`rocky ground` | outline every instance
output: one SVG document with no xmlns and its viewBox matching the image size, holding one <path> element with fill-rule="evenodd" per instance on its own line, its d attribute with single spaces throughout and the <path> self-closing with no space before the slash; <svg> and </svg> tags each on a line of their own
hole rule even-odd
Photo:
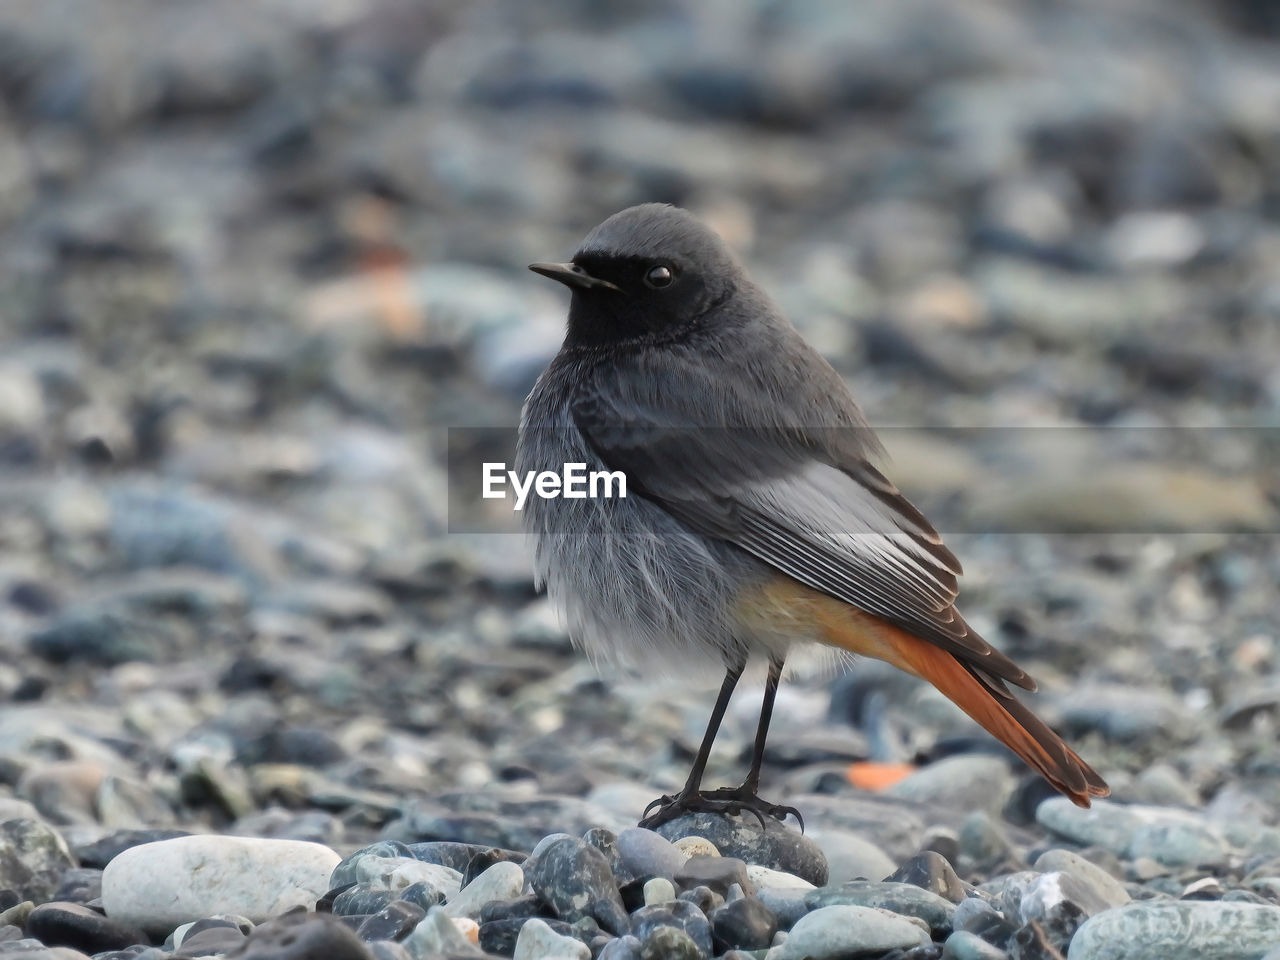
<svg viewBox="0 0 1280 960">
<path fill-rule="evenodd" d="M 1280 718 L 1276 440 L 1280 375 L 1280 22 L 1268 2 L 995 2 L 545 2 L 9 0 L 0 6 L 0 956 L 46 960 L 196 957 L 395 959 L 479 954 L 536 958 L 1009 958 L 1256 960 L 1280 943 Z M 675 821 L 656 833 L 633 827 L 646 802 L 682 782 L 711 702 L 710 689 L 598 672 L 573 650 L 534 586 L 519 540 L 488 529 L 448 462 L 449 428 L 511 425 L 528 386 L 557 345 L 566 298 L 523 265 L 568 256 L 587 229 L 616 209 L 649 199 L 683 203 L 715 223 L 853 385 L 873 423 L 886 426 L 893 478 L 938 517 L 967 568 L 962 604 L 971 622 L 1042 681 L 1034 704 L 1113 784 L 1114 799 L 1081 812 L 1050 792 L 932 691 L 878 664 L 796 677 L 780 694 L 762 792 L 801 809 L 807 831 L 721 819 Z M 743 686 L 710 767 L 717 784 L 742 777 L 760 693 Z"/>
</svg>

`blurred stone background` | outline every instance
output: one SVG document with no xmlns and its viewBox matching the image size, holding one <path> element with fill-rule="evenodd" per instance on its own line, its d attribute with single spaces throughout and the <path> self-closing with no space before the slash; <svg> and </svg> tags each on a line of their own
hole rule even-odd
<svg viewBox="0 0 1280 960">
<path fill-rule="evenodd" d="M 565 292 L 524 270 L 530 260 L 568 258 L 588 228 L 623 206 L 656 199 L 686 205 L 715 224 L 852 385 L 873 424 L 891 427 L 889 472 L 914 499 L 961 516 L 967 617 L 1043 682 L 1034 704 L 1109 778 L 1119 799 L 1194 807 L 1226 823 L 1280 823 L 1276 452 L 1280 378 L 1280 22 L 1270 2 L 947 0 L 413 2 L 409 0 L 5 0 L 0 22 L 0 809 L 30 804 L 83 842 L 119 826 L 185 826 L 360 843 L 431 796 L 433 816 L 470 808 L 458 790 L 585 797 L 624 820 L 682 777 L 709 707 L 708 695 L 598 673 L 567 645 L 514 537 L 449 533 L 446 428 L 507 425 L 561 336 Z M 1014 770 L 992 779 L 993 744 L 930 691 L 873 663 L 842 677 L 806 677 L 782 690 L 765 793 L 840 792 L 850 761 L 975 760 L 900 796 L 982 806 L 1026 824 L 1041 789 Z M 743 689 L 713 762 L 713 777 L 737 781 L 759 698 Z M 1006 461 L 966 444 L 960 426 L 1046 429 L 1033 457 Z M 1123 449 L 1071 446 L 1060 428 L 1125 429 Z M 981 531 L 993 501 L 1018 535 Z M 895 862 L 920 844 L 912 840 L 879 839 Z"/>
</svg>

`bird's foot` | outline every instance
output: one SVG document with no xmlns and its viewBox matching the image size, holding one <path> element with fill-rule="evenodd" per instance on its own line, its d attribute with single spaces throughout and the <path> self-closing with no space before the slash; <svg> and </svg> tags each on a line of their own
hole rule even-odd
<svg viewBox="0 0 1280 960">
<path fill-rule="evenodd" d="M 638 825 L 643 828 L 653 829 L 684 814 L 702 812 L 738 815 L 744 812 L 750 813 L 758 819 L 762 828 L 766 826 L 765 816 L 782 821 L 789 815 L 794 816 L 803 832 L 803 820 L 798 810 L 790 806 L 768 803 L 745 785 L 733 788 L 722 788 L 708 792 L 696 791 L 682 791 L 678 795 L 660 797 L 647 806 Z"/>
</svg>

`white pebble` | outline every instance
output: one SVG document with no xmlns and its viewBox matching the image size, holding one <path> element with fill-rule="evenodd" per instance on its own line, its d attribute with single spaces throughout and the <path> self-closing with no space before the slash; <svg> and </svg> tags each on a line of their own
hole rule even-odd
<svg viewBox="0 0 1280 960">
<path fill-rule="evenodd" d="M 748 864 L 746 868 L 747 876 L 755 890 L 766 888 L 779 889 L 815 889 L 815 885 L 808 881 L 795 875 L 765 867 L 760 865 Z"/>
<path fill-rule="evenodd" d="M 258 923 L 298 905 L 311 909 L 328 888 L 330 875 L 342 857 L 322 844 L 292 840 L 214 836 L 189 836 L 147 843 L 127 849 L 108 863 L 102 878 L 102 902 L 108 917 L 151 932 L 167 934 L 180 924 L 219 913 L 238 914 Z"/>
<path fill-rule="evenodd" d="M 590 960 L 590 950 L 585 944 L 575 938 L 563 936 L 552 930 L 548 924 L 537 918 L 531 918 L 524 923 L 517 938 L 512 960 Z"/>
<path fill-rule="evenodd" d="M 477 920 L 484 905 L 495 900 L 510 900 L 521 896 L 525 881 L 524 872 L 518 864 L 501 860 L 491 865 L 464 887 L 445 904 L 445 912 L 452 917 L 467 917 Z"/>
<path fill-rule="evenodd" d="M 649 880 L 644 884 L 643 891 L 644 905 L 649 906 L 675 901 L 676 891 L 674 884 L 666 878 L 656 877 Z"/>
<path fill-rule="evenodd" d="M 721 851 L 708 839 L 698 836 L 687 836 L 673 841 L 673 845 L 688 857 L 700 855 L 713 856 L 719 856 Z"/>
</svg>

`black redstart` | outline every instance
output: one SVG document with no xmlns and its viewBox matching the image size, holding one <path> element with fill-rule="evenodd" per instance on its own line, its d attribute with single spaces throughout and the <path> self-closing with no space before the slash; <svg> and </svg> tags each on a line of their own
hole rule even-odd
<svg viewBox="0 0 1280 960">
<path fill-rule="evenodd" d="M 687 811 L 751 812 L 781 818 L 794 809 L 765 802 L 756 795 L 765 740 L 784 660 L 792 643 L 807 641 L 881 659 L 931 683 L 1071 800 L 1084 808 L 1110 791 L 1100 776 L 1009 691 L 1008 684 L 1034 691 L 1034 680 L 970 629 L 954 606 L 961 566 L 928 521 L 869 461 L 880 446 L 839 375 L 803 339 L 711 230 L 681 208 L 649 203 L 623 210 L 592 230 L 570 263 L 536 263 L 529 269 L 566 284 L 572 291 L 566 339 L 524 404 L 516 471 L 561 473 L 566 463 L 584 463 L 588 471 L 623 471 L 628 482 L 626 498 L 530 499 L 523 516 L 535 543 L 536 572 L 565 613 L 574 639 L 605 660 L 678 662 L 692 654 L 722 664 L 726 675 L 687 782 L 679 794 L 654 801 L 642 826 L 655 826 Z M 701 791 L 704 766 L 737 679 L 753 657 L 768 662 L 769 670 L 750 772 L 741 787 Z"/>
</svg>

